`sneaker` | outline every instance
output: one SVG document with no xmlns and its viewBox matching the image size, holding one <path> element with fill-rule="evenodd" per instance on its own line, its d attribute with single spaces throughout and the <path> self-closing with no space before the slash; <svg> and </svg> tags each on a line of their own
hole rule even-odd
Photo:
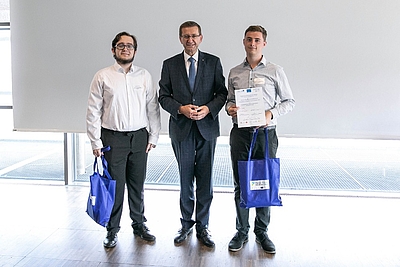
<svg viewBox="0 0 400 267">
<path fill-rule="evenodd" d="M 156 240 L 155 236 L 149 233 L 149 229 L 144 225 L 146 224 L 141 223 L 134 226 L 133 227 L 133 232 L 137 237 L 138 235 L 141 239 L 151 242 Z"/>
<path fill-rule="evenodd" d="M 248 237 L 247 233 L 246 235 L 239 232 L 237 232 L 230 242 L 228 248 L 229 246 L 229 250 L 235 252 L 240 250 L 243 248 L 243 244 L 247 242 L 248 241 Z"/>
<path fill-rule="evenodd" d="M 257 234 L 256 235 L 256 242 L 260 244 L 263 249 L 266 253 L 274 254 L 276 253 L 275 246 L 271 240 L 269 238 L 267 234 L 267 233 L 263 232 L 265 233 Z"/>
</svg>

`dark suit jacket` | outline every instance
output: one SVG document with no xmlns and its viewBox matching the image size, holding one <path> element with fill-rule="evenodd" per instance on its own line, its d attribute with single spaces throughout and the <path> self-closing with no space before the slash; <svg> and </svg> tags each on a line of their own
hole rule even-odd
<svg viewBox="0 0 400 267">
<path fill-rule="evenodd" d="M 219 58 L 213 55 L 199 51 L 196 79 L 193 92 L 191 92 L 187 73 L 185 65 L 183 52 L 168 59 L 163 62 L 161 77 L 159 84 L 160 88 L 159 93 L 159 102 L 163 109 L 170 113 L 169 128 L 169 134 L 172 140 L 183 141 L 187 136 L 190 130 L 192 123 L 196 123 L 200 132 L 204 139 L 209 140 L 216 138 L 220 135 L 219 122 L 218 114 L 226 101 L 227 95 L 227 91 L 221 63 Z M 206 117 L 198 121 L 193 121 L 178 112 L 179 106 L 190 104 L 201 106 L 205 105 L 209 108 L 210 112 Z"/>
</svg>

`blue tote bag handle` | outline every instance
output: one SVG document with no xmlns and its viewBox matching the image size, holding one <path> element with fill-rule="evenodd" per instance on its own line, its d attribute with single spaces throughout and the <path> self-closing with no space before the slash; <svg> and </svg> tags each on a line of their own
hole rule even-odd
<svg viewBox="0 0 400 267">
<path fill-rule="evenodd" d="M 259 128 L 255 128 L 253 132 L 252 141 L 251 143 L 248 157 L 248 161 L 252 160 L 251 159 L 251 158 L 255 144 L 257 139 L 258 133 Z M 269 159 L 269 151 L 268 136 L 268 132 L 267 128 L 264 128 L 265 136 L 265 159 Z"/>
<path fill-rule="evenodd" d="M 112 180 L 111 176 L 108 171 L 108 164 L 104 157 L 104 155 L 103 155 L 99 158 L 101 158 L 103 170 L 103 176 L 107 178 L 108 180 Z M 97 160 L 96 156 L 94 162 L 93 167 L 93 171 L 99 173 L 99 168 L 97 164 Z M 108 147 L 103 147 L 101 150 L 101 152 L 105 152 L 110 151 L 110 146 L 106 146 Z"/>
</svg>

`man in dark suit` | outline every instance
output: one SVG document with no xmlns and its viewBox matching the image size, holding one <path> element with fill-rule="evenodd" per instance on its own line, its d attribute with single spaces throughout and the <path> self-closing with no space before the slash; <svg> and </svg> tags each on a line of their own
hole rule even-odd
<svg viewBox="0 0 400 267">
<path fill-rule="evenodd" d="M 212 171 L 217 137 L 220 135 L 218 114 L 225 103 L 227 96 L 227 91 L 221 63 L 219 58 L 213 55 L 199 51 L 198 47 L 202 41 L 201 27 L 196 22 L 186 21 L 179 28 L 179 39 L 184 48 L 183 52 L 164 61 L 160 80 L 159 101 L 163 109 L 170 113 L 169 126 L 169 134 L 179 169 L 180 177 L 180 190 L 181 228 L 173 241 L 177 244 L 182 243 L 192 232 L 195 224 L 197 238 L 205 245 L 209 247 L 214 247 L 214 243 L 208 232 L 209 212 L 213 196 Z M 194 184 L 196 180 L 196 197 L 194 191 Z M 191 219 L 195 209 L 195 220 Z"/>
</svg>

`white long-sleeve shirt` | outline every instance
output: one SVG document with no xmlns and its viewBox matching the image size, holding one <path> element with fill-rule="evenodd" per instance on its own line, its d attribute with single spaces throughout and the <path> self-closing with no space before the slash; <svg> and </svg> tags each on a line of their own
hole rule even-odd
<svg viewBox="0 0 400 267">
<path fill-rule="evenodd" d="M 147 128 L 149 135 L 149 143 L 157 144 L 160 128 L 161 130 L 160 111 L 157 94 L 157 89 L 153 86 L 152 77 L 148 71 L 140 67 L 132 65 L 127 74 L 119 64 L 115 64 L 101 70 L 96 73 L 91 83 L 88 101 L 87 116 L 86 120 L 87 124 L 87 133 L 91 143 L 92 149 L 99 149 L 104 146 L 100 138 L 101 134 L 101 127 L 111 130 L 123 132 L 134 131 L 138 130 L 142 128 Z"/>
</svg>

